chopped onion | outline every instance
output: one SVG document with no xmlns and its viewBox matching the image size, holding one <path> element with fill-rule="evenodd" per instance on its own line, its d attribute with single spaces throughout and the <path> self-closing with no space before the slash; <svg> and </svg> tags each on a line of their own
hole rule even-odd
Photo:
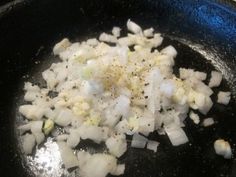
<svg viewBox="0 0 236 177">
<path fill-rule="evenodd" d="M 226 141 L 222 139 L 219 139 L 214 142 L 214 147 L 216 154 L 223 156 L 225 159 L 229 159 L 232 158 L 232 151 L 229 143 Z"/>
<path fill-rule="evenodd" d="M 68 139 L 69 135 L 67 134 L 59 134 L 61 135 L 57 135 L 56 138 L 57 141 L 64 141 Z"/>
<path fill-rule="evenodd" d="M 142 32 L 142 31 L 141 27 L 129 19 L 127 23 L 127 27 L 129 31 L 133 32 L 135 34 L 141 34 Z"/>
<path fill-rule="evenodd" d="M 120 35 L 121 28 L 117 27 L 113 27 L 112 32 L 112 33 L 115 37 L 119 37 Z"/>
<path fill-rule="evenodd" d="M 138 148 L 144 148 L 145 147 L 148 140 L 148 139 L 143 136 L 138 134 L 134 134 L 131 142 L 131 147 Z"/>
<path fill-rule="evenodd" d="M 212 71 L 211 74 L 211 78 L 209 84 L 208 83 L 209 87 L 213 88 L 211 87 L 218 87 L 220 84 L 222 80 L 222 74 L 221 73 L 216 71 Z"/>
<path fill-rule="evenodd" d="M 153 35 L 154 29 L 152 28 L 150 28 L 143 31 L 145 37 L 152 37 Z"/>
<path fill-rule="evenodd" d="M 66 48 L 70 46 L 71 45 L 70 41 L 66 38 L 63 39 L 63 40 L 58 43 L 54 46 L 53 51 L 54 55 L 57 55 L 62 52 L 66 50 Z"/>
<path fill-rule="evenodd" d="M 158 147 L 160 143 L 156 141 L 148 140 L 147 145 L 147 149 L 151 150 L 155 152 L 157 151 L 157 147 Z"/>
<path fill-rule="evenodd" d="M 25 132 L 30 130 L 31 128 L 31 122 L 28 123 L 23 125 L 21 125 L 18 127 L 17 128 L 19 131 L 20 129 L 20 134 L 24 134 Z"/>
<path fill-rule="evenodd" d="M 177 56 L 177 52 L 175 48 L 172 46 L 170 45 L 166 47 L 160 51 L 162 54 L 165 54 L 170 56 L 174 58 Z"/>
<path fill-rule="evenodd" d="M 119 135 L 114 135 L 107 139 L 105 145 L 106 143 L 106 145 L 108 149 L 111 154 L 117 157 L 119 157 L 124 154 L 125 151 L 126 153 L 127 148 L 127 144 L 125 135 L 121 135 L 123 134 Z"/>
<path fill-rule="evenodd" d="M 220 104 L 228 105 L 229 102 L 231 98 L 230 95 L 232 94 L 230 92 L 226 92 L 220 91 L 217 96 L 218 96 L 217 103 L 222 103 Z"/>
<path fill-rule="evenodd" d="M 214 124 L 214 119 L 212 118 L 208 118 L 204 119 L 202 124 L 203 124 L 204 127 L 206 127 L 210 126 Z"/>
<path fill-rule="evenodd" d="M 57 142 L 61 156 L 63 163 L 64 164 L 66 169 L 67 169 L 78 166 L 79 164 L 79 163 L 76 156 L 73 152 L 72 149 L 69 148 L 66 143 L 62 141 L 59 141 Z"/>
<path fill-rule="evenodd" d="M 85 152 L 81 152 L 81 150 L 78 154 L 78 158 L 80 162 L 79 164 L 80 170 L 80 175 L 83 177 L 105 177 L 110 173 L 114 175 L 119 172 L 121 173 L 122 171 L 122 169 L 117 171 L 117 159 L 113 156 L 106 154 L 98 153 L 91 155 Z"/>
<path fill-rule="evenodd" d="M 80 140 L 80 136 L 78 130 L 74 129 L 70 129 L 70 133 L 67 139 L 67 145 L 72 148 L 74 148 L 79 144 Z"/>
<path fill-rule="evenodd" d="M 200 120 L 199 116 L 192 111 L 191 111 L 189 115 L 189 116 L 193 121 L 195 124 L 199 124 Z"/>
<path fill-rule="evenodd" d="M 22 105 L 21 107 L 20 105 L 19 112 L 28 119 L 33 120 L 38 120 L 42 118 L 44 114 L 45 110 L 39 106 L 33 105 Z"/>
<path fill-rule="evenodd" d="M 104 141 L 108 138 L 108 133 L 109 129 L 107 127 L 103 127 L 91 126 L 83 125 L 78 128 L 78 130 L 80 135 L 82 139 L 88 139 L 92 140 L 97 143 L 101 143 L 99 142 Z"/>
<path fill-rule="evenodd" d="M 117 42 L 117 38 L 114 36 L 110 35 L 106 33 L 102 33 L 99 37 L 100 42 L 101 41 L 115 43 Z"/>
<path fill-rule="evenodd" d="M 27 134 L 23 136 L 23 145 L 22 145 L 24 153 L 28 155 L 29 154 L 31 154 L 33 149 L 35 145 L 35 138 L 32 134 L 28 134 L 27 132 Z"/>
<path fill-rule="evenodd" d="M 66 108 L 62 109 L 61 109 L 58 115 L 55 120 L 55 123 L 61 126 L 68 126 L 71 122 L 74 116 L 71 110 L 70 110 Z"/>
<path fill-rule="evenodd" d="M 100 43 L 99 42 L 96 38 L 92 38 L 87 40 L 87 44 L 91 46 L 96 46 Z"/>
<path fill-rule="evenodd" d="M 119 164 L 118 166 L 117 164 L 116 170 L 110 173 L 113 175 L 119 176 L 120 175 L 124 174 L 125 168 L 125 164 Z"/>
<path fill-rule="evenodd" d="M 199 124 L 200 120 L 199 115 L 193 112 L 198 111 L 205 115 L 209 112 L 213 105 L 211 95 L 214 94 L 211 88 L 219 86 L 222 79 L 221 73 L 212 70 L 209 85 L 205 84 L 207 73 L 187 68 L 179 68 L 179 76 L 174 73 L 175 58 L 177 54 L 176 50 L 171 44 L 160 51 L 156 48 L 162 44 L 163 38 L 160 33 L 155 33 L 152 27 L 144 30 L 137 24 L 129 19 L 126 24 L 129 32 L 126 36 L 120 37 L 121 28 L 114 27 L 111 34 L 103 32 L 98 39 L 93 38 L 83 41 L 72 43 L 66 38 L 54 46 L 53 51 L 54 55 L 58 55 L 61 60 L 53 64 L 41 74 L 46 84 L 43 88 L 26 81 L 24 88 L 25 92 L 24 99 L 28 104 L 19 106 L 19 111 L 25 120 L 18 128 L 23 139 L 23 149 L 26 154 L 31 154 L 34 146 L 43 142 L 46 135 L 51 134 L 58 143 L 59 148 L 63 162 L 66 168 L 79 167 L 80 177 L 104 177 L 108 175 L 122 175 L 126 169 L 124 164 L 117 165 L 117 159 L 127 152 L 127 142 L 126 135 L 133 135 L 130 147 L 143 148 L 147 145 L 147 149 L 156 152 L 159 142 L 146 139 L 150 133 L 156 131 L 161 135 L 167 134 L 173 147 L 189 142 L 183 129 L 186 117 L 192 119 L 195 124 Z M 81 140 L 87 140 L 105 144 L 107 149 L 102 153 L 91 153 L 76 150 Z M 229 144 L 216 141 L 216 152 L 226 158 L 230 157 L 232 153 Z M 227 105 L 230 100 L 230 92 L 219 92 L 217 102 Z M 211 126 L 214 122 L 213 118 L 203 119 L 202 126 Z M 72 149 L 78 152 L 76 157 Z M 33 133 L 23 135 L 27 131 Z M 193 111 L 189 111 L 190 107 Z"/>
<path fill-rule="evenodd" d="M 170 125 L 172 126 L 168 126 L 164 128 L 173 146 L 178 146 L 182 144 L 184 144 L 188 142 L 188 139 L 185 133 L 182 128 L 179 127 L 174 125 Z"/>
</svg>

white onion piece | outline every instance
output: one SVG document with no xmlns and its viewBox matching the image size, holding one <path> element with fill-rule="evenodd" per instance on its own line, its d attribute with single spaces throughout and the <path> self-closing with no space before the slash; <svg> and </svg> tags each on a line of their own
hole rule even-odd
<svg viewBox="0 0 236 177">
<path fill-rule="evenodd" d="M 226 141 L 222 139 L 219 139 L 214 142 L 214 147 L 216 154 L 223 156 L 225 159 L 229 159 L 232 158 L 232 152 L 230 144 Z"/>
<path fill-rule="evenodd" d="M 226 92 L 220 91 L 217 96 L 217 103 L 224 104 L 224 105 L 228 105 L 229 102 L 231 98 L 230 95 L 232 94 L 230 92 Z"/>
<path fill-rule="evenodd" d="M 197 78 L 197 79 L 202 81 L 206 79 L 207 78 L 207 74 L 203 72 L 195 71 L 194 73 L 194 77 Z"/>
<path fill-rule="evenodd" d="M 31 124 L 31 131 L 32 133 L 37 132 L 42 132 L 43 121 L 32 121 Z"/>
<path fill-rule="evenodd" d="M 147 145 L 147 149 L 152 150 L 152 151 L 157 152 L 157 147 L 158 147 L 160 143 L 156 141 L 148 140 Z"/>
<path fill-rule="evenodd" d="M 42 118 L 45 112 L 44 108 L 40 107 L 41 106 L 31 105 L 22 105 L 21 107 L 20 105 L 19 112 L 28 119 L 33 120 L 38 120 Z"/>
<path fill-rule="evenodd" d="M 160 90 L 162 94 L 163 94 L 167 97 L 169 98 L 173 95 L 175 88 L 175 86 L 172 80 L 166 80 L 162 82 L 160 86 Z"/>
<path fill-rule="evenodd" d="M 125 168 L 125 164 L 119 164 L 119 166 L 118 164 L 115 170 L 116 171 L 111 172 L 112 175 L 114 175 L 118 176 L 124 174 Z"/>
<path fill-rule="evenodd" d="M 153 114 L 150 112 L 145 112 L 142 118 L 141 116 L 138 121 L 140 122 L 138 122 L 139 124 L 138 131 L 141 133 L 147 135 L 145 134 L 149 134 L 149 133 L 154 131 L 155 127 L 155 119 L 154 114 Z"/>
<path fill-rule="evenodd" d="M 204 119 L 202 123 L 204 127 L 206 127 L 210 126 L 214 124 L 214 119 L 212 118 L 207 118 L 205 119 Z"/>
<path fill-rule="evenodd" d="M 40 90 L 39 86 L 35 85 L 33 85 L 33 84 L 29 82 L 25 82 L 24 86 L 24 90 L 27 91 L 41 92 L 40 91 Z"/>
<path fill-rule="evenodd" d="M 185 133 L 182 128 L 178 127 L 179 126 L 171 125 L 173 126 L 164 127 L 165 131 L 167 134 L 173 146 L 178 146 L 182 144 L 184 144 L 188 142 L 188 139 Z"/>
<path fill-rule="evenodd" d="M 127 22 L 127 26 L 128 30 L 134 33 L 135 34 L 141 34 L 142 32 L 142 31 L 141 27 L 129 19 Z"/>
<path fill-rule="evenodd" d="M 197 114 L 192 111 L 191 111 L 189 115 L 189 116 L 193 121 L 195 124 L 199 124 L 200 123 L 200 119 L 198 115 L 199 114 Z"/>
<path fill-rule="evenodd" d="M 64 164 L 66 169 L 67 169 L 78 166 L 79 164 L 79 163 L 76 156 L 73 152 L 71 148 L 68 147 L 66 143 L 62 141 L 58 141 L 57 144 L 58 145 L 61 156 L 63 163 Z"/>
<path fill-rule="evenodd" d="M 55 122 L 56 124 L 64 127 L 64 126 L 68 126 L 71 122 L 74 117 L 74 116 L 71 110 L 67 108 L 62 109 L 60 110 L 58 115 L 55 119 Z"/>
<path fill-rule="evenodd" d="M 45 137 L 44 133 L 42 131 L 43 125 L 43 121 L 32 121 L 31 124 L 31 129 L 30 129 L 35 138 L 35 139 L 38 145 L 39 144 L 40 144 L 44 141 Z"/>
<path fill-rule="evenodd" d="M 99 94 L 103 92 L 103 85 L 101 83 L 94 81 L 86 81 L 82 82 L 81 88 L 81 92 L 85 94 L 87 96 L 97 94 Z"/>
<path fill-rule="evenodd" d="M 118 44 L 121 46 L 130 46 L 135 44 L 135 42 L 134 38 L 130 37 L 123 37 L 118 39 Z"/>
<path fill-rule="evenodd" d="M 92 38 L 87 40 L 87 44 L 91 46 L 96 46 L 100 43 L 99 42 L 96 38 Z"/>
<path fill-rule="evenodd" d="M 26 92 L 24 96 L 24 100 L 27 101 L 34 101 L 38 98 L 37 97 L 41 96 L 40 89 L 37 85 L 32 85 L 32 83 L 28 82 L 26 82 L 24 86 L 24 89 Z"/>
<path fill-rule="evenodd" d="M 74 148 L 79 144 L 80 140 L 80 136 L 78 130 L 74 129 L 70 129 L 70 133 L 67 139 L 67 145 L 72 148 Z"/>
<path fill-rule="evenodd" d="M 91 155 L 89 153 L 83 152 L 79 151 L 81 152 L 78 152 L 79 165 L 80 169 L 80 173 L 81 177 L 106 177 L 109 173 L 114 174 L 117 172 L 117 159 L 113 156 L 106 154 L 99 153 Z"/>
<path fill-rule="evenodd" d="M 145 147 L 148 140 L 147 138 L 143 136 L 138 134 L 134 134 L 131 142 L 131 147 L 138 148 L 144 148 Z"/>
<path fill-rule="evenodd" d="M 212 95 L 213 93 L 212 89 L 202 82 L 200 81 L 198 81 L 195 86 L 195 89 L 196 91 L 208 96 Z"/>
<path fill-rule="evenodd" d="M 111 154 L 117 157 L 119 157 L 124 154 L 125 151 L 126 153 L 127 148 L 127 144 L 125 135 L 123 134 L 124 135 L 120 134 L 122 135 L 113 135 L 107 139 L 105 143 L 108 149 Z"/>
<path fill-rule="evenodd" d="M 109 130 L 107 127 L 103 127 L 91 126 L 83 125 L 78 128 L 78 131 L 81 137 L 81 139 L 88 139 L 92 140 L 97 143 L 101 143 L 99 142 L 104 141 L 108 138 L 108 134 Z"/>
<path fill-rule="evenodd" d="M 177 56 L 177 52 L 175 48 L 172 46 L 170 45 L 166 47 L 160 51 L 162 54 L 165 54 L 170 56 L 174 58 Z"/>
<path fill-rule="evenodd" d="M 40 132 L 34 132 L 36 133 L 31 133 L 33 134 L 38 145 L 42 143 L 44 141 L 45 137 L 44 133 Z"/>
<path fill-rule="evenodd" d="M 103 124 L 108 126 L 113 127 L 116 125 L 122 115 L 123 118 L 126 118 L 130 108 L 130 100 L 127 96 L 121 95 L 115 99 L 113 104 L 115 104 L 114 107 L 108 107 L 106 114 L 106 118 L 107 117 Z"/>
<path fill-rule="evenodd" d="M 117 122 L 119 123 L 115 126 L 115 130 L 119 133 L 127 133 L 129 131 L 128 122 L 126 119 L 121 120 L 123 121 Z"/>
<path fill-rule="evenodd" d="M 152 28 L 150 28 L 143 31 L 145 37 L 152 37 L 153 35 L 154 29 Z"/>
<path fill-rule="evenodd" d="M 31 122 L 28 123 L 23 125 L 18 126 L 17 129 L 20 130 L 20 134 L 26 133 L 25 132 L 30 130 L 31 128 Z"/>
<path fill-rule="evenodd" d="M 69 135 L 67 134 L 59 134 L 61 135 L 57 135 L 56 138 L 57 141 L 66 141 L 68 139 Z"/>
<path fill-rule="evenodd" d="M 66 38 L 63 39 L 63 40 L 58 43 L 54 46 L 53 51 L 54 55 L 57 55 L 62 52 L 66 50 L 66 48 L 70 46 L 71 45 L 70 41 Z"/>
<path fill-rule="evenodd" d="M 216 71 L 212 71 L 211 73 L 211 77 L 208 85 L 212 88 L 213 87 L 217 87 L 221 84 L 222 78 L 222 74 L 221 73 Z"/>
<path fill-rule="evenodd" d="M 53 89 L 56 85 L 58 82 L 56 79 L 56 74 L 52 71 L 49 69 L 47 71 L 46 69 L 43 73 L 42 71 L 42 76 L 43 78 L 46 82 L 49 89 Z"/>
<path fill-rule="evenodd" d="M 114 101 L 116 102 L 115 109 L 115 113 L 116 115 L 120 115 L 124 117 L 126 117 L 129 111 L 130 105 L 130 100 L 127 96 L 123 95 L 121 95 Z"/>
<path fill-rule="evenodd" d="M 191 80 L 196 79 L 200 81 L 202 81 L 206 79 L 207 75 L 207 74 L 203 72 L 195 71 L 193 69 L 189 69 L 181 68 L 179 70 L 181 80 L 182 79 L 189 79 Z"/>
<path fill-rule="evenodd" d="M 117 38 L 115 36 L 105 33 L 103 33 L 99 36 L 99 40 L 102 41 L 106 42 L 115 43 L 117 42 Z"/>
<path fill-rule="evenodd" d="M 119 37 L 120 35 L 121 28 L 117 27 L 113 27 L 112 32 L 112 33 L 115 37 Z"/>
<path fill-rule="evenodd" d="M 33 149 L 35 145 L 35 138 L 32 134 L 28 134 L 28 133 L 22 137 L 23 139 L 23 145 L 22 145 L 24 153 L 28 155 L 29 154 L 31 154 Z"/>
<path fill-rule="evenodd" d="M 208 97 L 205 97 L 204 104 L 203 105 L 199 105 L 198 108 L 198 109 L 202 114 L 206 115 L 212 107 L 213 105 L 213 103 L 210 97 L 206 96 Z"/>
</svg>

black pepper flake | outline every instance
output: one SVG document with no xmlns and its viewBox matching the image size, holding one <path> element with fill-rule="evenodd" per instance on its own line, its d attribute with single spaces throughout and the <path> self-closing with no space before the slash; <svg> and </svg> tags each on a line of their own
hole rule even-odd
<svg viewBox="0 0 236 177">
<path fill-rule="evenodd" d="M 147 105 L 146 105 L 143 107 L 147 108 Z"/>
<path fill-rule="evenodd" d="M 148 96 L 145 96 L 145 99 L 148 99 Z"/>
<path fill-rule="evenodd" d="M 131 97 L 131 99 L 134 99 L 134 97 Z"/>
<path fill-rule="evenodd" d="M 144 91 L 143 91 L 140 93 L 144 94 Z"/>
<path fill-rule="evenodd" d="M 144 86 L 148 86 L 149 84 L 150 83 L 145 83 Z"/>
<path fill-rule="evenodd" d="M 143 59 L 142 62 L 145 62 L 145 59 Z"/>
</svg>

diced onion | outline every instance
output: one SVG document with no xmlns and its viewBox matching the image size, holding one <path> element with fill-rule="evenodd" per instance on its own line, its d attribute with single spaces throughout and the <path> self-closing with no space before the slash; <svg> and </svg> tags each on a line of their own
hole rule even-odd
<svg viewBox="0 0 236 177">
<path fill-rule="evenodd" d="M 232 94 L 230 92 L 226 92 L 220 91 L 217 96 L 217 103 L 222 103 L 220 104 L 228 105 L 229 102 L 231 98 L 230 95 Z"/>
<path fill-rule="evenodd" d="M 157 147 L 158 147 L 160 143 L 156 141 L 148 140 L 147 147 L 147 149 L 151 150 L 155 152 L 157 152 Z"/>
<path fill-rule="evenodd" d="M 232 151 L 229 143 L 226 141 L 222 139 L 219 139 L 214 142 L 214 147 L 216 154 L 223 156 L 225 159 L 229 159 L 232 158 Z"/>
<path fill-rule="evenodd" d="M 182 144 L 184 144 L 188 142 L 188 139 L 185 133 L 182 128 L 175 126 L 168 126 L 170 127 L 165 127 L 165 131 L 167 134 L 173 146 L 178 146 Z"/>
<path fill-rule="evenodd" d="M 27 132 L 27 134 L 23 136 L 23 145 L 22 145 L 24 153 L 28 155 L 29 154 L 31 154 L 33 149 L 35 145 L 35 138 L 32 134 L 28 134 Z"/>
<path fill-rule="evenodd" d="M 69 148 L 65 142 L 59 141 L 57 142 L 61 156 L 63 163 L 64 164 L 66 169 L 67 169 L 78 166 L 79 164 L 79 163 L 76 156 L 75 155 L 72 150 L 72 149 Z"/>
<path fill-rule="evenodd" d="M 213 88 L 211 87 L 217 87 L 221 84 L 222 78 L 222 74 L 221 73 L 216 71 L 212 71 L 211 74 L 211 78 L 209 84 L 208 83 L 209 87 Z"/>
<path fill-rule="evenodd" d="M 214 124 L 214 119 L 212 118 L 207 118 L 205 119 L 204 119 L 202 123 L 204 127 L 206 127 L 210 126 Z"/>
<path fill-rule="evenodd" d="M 148 139 L 143 136 L 138 134 L 134 134 L 131 142 L 131 147 L 138 148 L 144 148 L 145 147 L 148 140 Z"/>
</svg>

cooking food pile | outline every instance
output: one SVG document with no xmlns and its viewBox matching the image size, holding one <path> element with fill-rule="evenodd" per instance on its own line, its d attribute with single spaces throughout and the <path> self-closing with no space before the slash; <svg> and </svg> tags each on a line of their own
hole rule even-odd
<svg viewBox="0 0 236 177">
<path fill-rule="evenodd" d="M 208 74 L 186 68 L 179 68 L 178 76 L 173 73 L 174 60 L 177 55 L 176 49 L 170 45 L 159 50 L 155 49 L 162 44 L 163 38 L 160 33 L 155 33 L 153 28 L 143 30 L 140 26 L 128 19 L 127 26 L 129 33 L 121 38 L 121 31 L 120 27 L 114 27 L 110 34 L 103 32 L 98 39 L 92 38 L 85 41 L 72 43 L 66 38 L 54 46 L 53 51 L 60 58 L 60 62 L 54 63 L 46 70 L 42 72 L 42 76 L 46 83 L 46 87 L 40 87 L 26 81 L 24 88 L 25 92 L 24 100 L 28 103 L 19 107 L 19 111 L 26 120 L 18 127 L 22 138 L 22 148 L 25 154 L 31 154 L 36 145 L 42 144 L 47 136 L 53 136 L 58 145 L 65 168 L 79 167 L 81 177 L 104 177 L 108 174 L 117 175 L 123 174 L 125 170 L 125 164 L 120 164 L 119 159 L 127 150 L 127 136 L 132 136 L 131 148 L 145 148 L 157 154 L 159 142 L 148 139 L 148 135 L 155 131 L 160 135 L 167 135 L 173 146 L 178 146 L 189 141 L 183 128 L 185 118 L 191 119 L 195 123 L 206 127 L 214 124 L 214 119 L 206 116 L 213 105 L 212 94 L 214 94 L 212 88 L 220 86 L 223 75 L 217 71 L 212 71 L 209 82 L 205 82 Z M 93 153 L 76 149 L 80 142 L 87 139 L 99 144 L 104 143 L 106 147 L 104 152 Z M 226 158 L 231 158 L 232 154 L 229 142 L 220 139 L 215 141 L 214 145 L 216 153 Z M 219 91 L 216 102 L 226 105 L 230 102 L 230 92 Z M 58 127 L 64 130 L 58 135 L 54 135 L 53 130 Z M 204 120 L 199 118 L 200 114 L 205 116 Z"/>
</svg>

